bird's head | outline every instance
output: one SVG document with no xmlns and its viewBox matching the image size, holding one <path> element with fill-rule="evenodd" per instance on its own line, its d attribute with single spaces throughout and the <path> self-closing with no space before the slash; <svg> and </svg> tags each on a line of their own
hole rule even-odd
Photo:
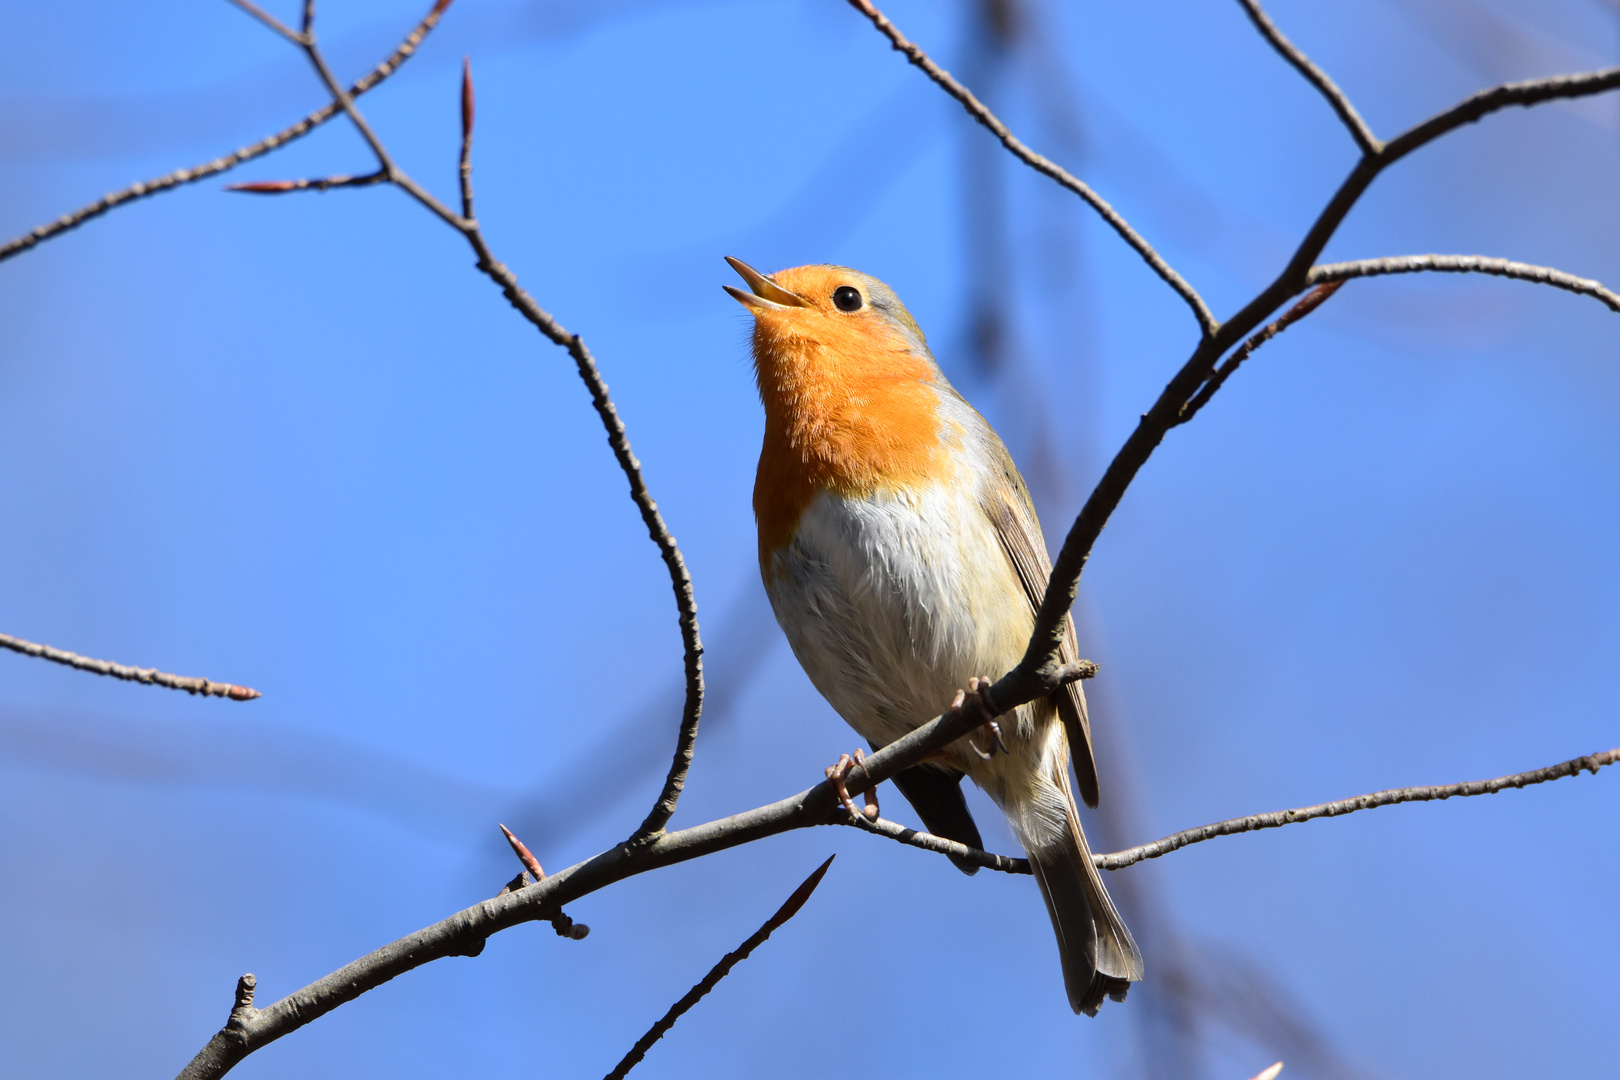
<svg viewBox="0 0 1620 1080">
<path fill-rule="evenodd" d="M 762 386 L 808 364 L 857 382 L 875 378 L 931 378 L 938 373 L 921 330 L 891 289 L 879 280 L 848 268 L 829 265 L 808 265 L 764 275 L 739 259 L 727 257 L 727 261 L 747 283 L 748 291 L 727 285 L 723 288 L 755 316 L 753 349 Z"/>
</svg>

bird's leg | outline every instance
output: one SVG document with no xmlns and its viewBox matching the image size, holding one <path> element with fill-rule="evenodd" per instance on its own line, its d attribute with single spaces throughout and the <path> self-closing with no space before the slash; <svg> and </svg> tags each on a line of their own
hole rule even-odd
<svg viewBox="0 0 1620 1080">
<path fill-rule="evenodd" d="M 985 719 L 981 726 L 989 737 L 990 747 L 988 751 L 981 750 L 971 738 L 966 740 L 981 760 L 990 761 L 998 749 L 1004 755 L 1010 753 L 1003 739 L 1001 729 L 996 719 L 997 714 L 990 693 L 992 682 L 988 677 L 969 679 L 968 693 L 973 695 L 975 707 Z M 959 690 L 953 702 L 953 711 L 962 707 L 966 699 L 964 692 Z"/>
<path fill-rule="evenodd" d="M 874 783 L 864 794 L 864 804 L 863 813 L 868 820 L 875 821 L 880 817 L 880 809 L 877 796 L 877 787 Z M 865 754 L 862 749 L 856 748 L 853 754 L 854 760 L 856 764 L 864 765 Z"/>
<path fill-rule="evenodd" d="M 875 821 L 879 814 L 875 788 L 869 788 L 865 795 L 866 808 L 864 813 L 856 808 L 845 782 L 849 770 L 864 761 L 865 755 L 863 750 L 856 748 L 853 758 L 850 754 L 841 754 L 838 762 L 824 770 L 826 777 L 833 782 L 841 803 L 852 817 Z"/>
</svg>

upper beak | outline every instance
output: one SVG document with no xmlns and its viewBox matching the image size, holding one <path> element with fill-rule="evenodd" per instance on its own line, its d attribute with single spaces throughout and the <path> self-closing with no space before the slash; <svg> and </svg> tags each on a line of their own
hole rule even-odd
<svg viewBox="0 0 1620 1080">
<path fill-rule="evenodd" d="M 770 278 L 738 259 L 726 255 L 726 262 L 745 280 L 752 292 L 747 292 L 729 285 L 723 286 L 726 292 L 745 306 L 757 312 L 766 311 L 780 311 L 790 307 L 806 307 L 810 305 L 804 298 L 779 286 Z"/>
</svg>

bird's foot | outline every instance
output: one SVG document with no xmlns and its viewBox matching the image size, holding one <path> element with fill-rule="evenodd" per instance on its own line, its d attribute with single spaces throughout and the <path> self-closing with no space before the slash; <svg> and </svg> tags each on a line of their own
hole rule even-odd
<svg viewBox="0 0 1620 1080">
<path fill-rule="evenodd" d="M 972 695 L 972 705 L 985 720 L 979 729 L 984 731 L 990 750 L 981 750 L 976 742 L 970 737 L 967 742 L 981 760 L 990 761 L 997 751 L 1005 755 L 1010 753 L 1003 739 L 1000 726 L 996 719 L 998 715 L 990 691 L 992 680 L 986 677 L 970 678 L 967 692 L 958 691 L 952 703 L 952 711 L 958 711 L 967 705 L 968 695 Z"/>
<path fill-rule="evenodd" d="M 851 754 L 842 754 L 837 763 L 825 769 L 825 774 L 828 779 L 832 780 L 841 803 L 853 818 L 875 821 L 881 816 L 875 786 L 864 792 L 864 810 L 857 809 L 850 794 L 847 789 L 845 781 L 849 771 L 856 765 L 864 763 L 865 757 L 864 751 L 858 748 Z"/>
</svg>

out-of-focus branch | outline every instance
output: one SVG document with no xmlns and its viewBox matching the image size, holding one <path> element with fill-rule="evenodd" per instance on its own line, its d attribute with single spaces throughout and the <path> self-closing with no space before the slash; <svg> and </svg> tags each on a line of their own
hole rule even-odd
<svg viewBox="0 0 1620 1080">
<path fill-rule="evenodd" d="M 1542 284 L 1595 299 L 1614 311 L 1620 312 L 1620 295 L 1595 280 L 1581 278 L 1553 268 L 1496 258 L 1466 255 L 1438 255 L 1428 254 L 1360 260 L 1320 265 L 1312 268 L 1306 280 L 1309 285 L 1344 281 L 1354 278 L 1422 272 L 1457 273 L 1479 273 Z"/>
<path fill-rule="evenodd" d="M 1599 769 L 1620 760 L 1620 748 L 1573 759 L 1556 765 L 1492 779 L 1446 785 L 1392 789 L 1323 804 L 1232 819 L 1183 831 L 1157 841 L 1115 853 L 1094 857 L 1098 868 L 1113 870 L 1162 855 L 1208 839 L 1288 825 L 1325 817 L 1333 817 L 1373 808 L 1411 802 L 1422 802 L 1491 794 L 1510 788 L 1521 788 L 1577 775 L 1584 771 L 1595 775 Z"/>
<path fill-rule="evenodd" d="M 745 959 L 775 931 L 797 914 L 818 886 L 835 857 L 830 857 L 805 880 L 767 921 L 736 950 L 723 957 L 698 984 L 672 1006 L 641 1038 L 607 1076 L 604 1080 L 621 1080 L 642 1060 L 649 1049 L 672 1028 L 676 1021 L 716 986 L 736 965 Z"/>
<path fill-rule="evenodd" d="M 1340 87 L 1281 32 L 1256 0 L 1238 0 L 1255 27 L 1274 49 L 1281 56 L 1324 97 L 1349 132 L 1363 154 L 1377 153 L 1382 145 Z"/>
<path fill-rule="evenodd" d="M 474 113 L 470 64 L 464 67 L 461 106 L 463 129 L 459 172 L 463 214 L 456 214 L 400 169 L 347 92 L 332 77 L 313 30 L 314 0 L 305 0 L 303 32 L 295 38 L 340 109 L 346 113 L 376 155 L 380 173 L 464 237 L 478 257 L 477 266 L 501 288 L 508 301 L 549 340 L 567 350 L 589 392 L 616 459 L 629 483 L 631 496 L 667 568 L 675 596 L 683 644 L 686 693 L 674 757 L 655 805 L 629 840 L 636 845 L 660 834 L 675 811 L 693 757 L 704 692 L 701 642 L 693 584 L 683 556 L 647 488 L 641 468 L 596 362 L 580 336 L 567 330 L 520 286 L 514 274 L 494 256 L 472 215 L 471 148 Z M 322 181 L 276 181 L 259 183 L 245 189 L 268 195 L 319 187 Z"/>
<path fill-rule="evenodd" d="M 0 633 L 0 647 L 28 656 L 44 659 L 95 674 L 183 691 L 194 695 L 215 696 L 241 701 L 253 700 L 262 696 L 259 691 L 235 684 L 216 682 L 200 677 L 188 677 L 162 672 L 154 668 L 140 668 L 92 658 Z"/>
<path fill-rule="evenodd" d="M 524 922 L 552 920 L 565 904 L 629 877 L 804 827 L 852 824 L 830 780 L 791 797 L 736 815 L 672 833 L 662 833 L 640 845 L 619 845 L 526 887 L 502 893 L 369 954 L 264 1009 L 230 1019 L 180 1075 L 183 1080 L 203 1080 L 222 1076 L 249 1054 L 396 976 L 445 956 L 478 956 L 488 936 Z M 1499 779 L 1436 787 L 1400 789 L 1319 806 L 1236 819 L 1178 833 L 1149 845 L 1095 858 L 1099 868 L 1117 869 L 1208 839 L 1398 803 L 1493 793 L 1597 770 L 1620 759 L 1618 749 Z M 845 779 L 851 794 L 859 794 L 973 729 L 981 720 L 976 710 L 964 709 L 938 718 L 869 757 Z M 915 832 L 881 821 L 877 833 L 942 854 L 973 854 L 975 850 Z M 1019 860 L 979 852 L 984 866 L 1017 874 Z M 1004 703 L 1009 709 L 1032 698 Z"/>
<path fill-rule="evenodd" d="M 294 124 L 258 142 L 229 154 L 189 168 L 183 168 L 147 181 L 135 183 L 0 245 L 1 262 L 122 205 L 222 173 L 300 138 L 338 114 L 339 106 L 333 103 L 316 110 Z M 360 96 L 385 80 L 413 55 L 429 32 L 436 26 L 451 0 L 437 0 L 432 9 L 391 54 L 349 88 L 351 96 Z"/>
<path fill-rule="evenodd" d="M 1206 338 L 1215 332 L 1217 324 L 1203 299 L 1114 208 L 1088 185 L 1055 163 L 1030 149 L 968 89 L 935 62 L 919 47 L 906 38 L 870 0 L 849 0 L 850 4 L 867 17 L 898 51 L 964 107 L 970 116 L 993 134 L 1018 159 L 1080 197 L 1117 233 L 1190 308 Z"/>
</svg>

